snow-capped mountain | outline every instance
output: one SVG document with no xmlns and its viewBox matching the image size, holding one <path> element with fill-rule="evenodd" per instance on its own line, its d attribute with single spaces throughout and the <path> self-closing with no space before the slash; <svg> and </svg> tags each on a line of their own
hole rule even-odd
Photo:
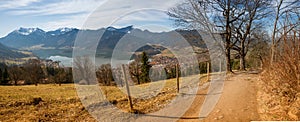
<svg viewBox="0 0 300 122">
<path fill-rule="evenodd" d="M 24 28 L 22 27 L 18 29 L 13 32 L 23 35 L 25 35 L 26 36 L 36 32 L 39 33 L 46 33 L 44 31 L 38 28 Z"/>
<path fill-rule="evenodd" d="M 41 46 L 47 48 L 58 48 L 67 47 L 71 48 L 73 46 L 77 33 L 81 30 L 74 28 L 60 28 L 56 30 L 46 32 L 41 29 L 37 28 L 24 28 L 22 27 L 8 34 L 6 37 L 0 38 L 0 42 L 10 47 L 16 48 L 19 49 L 31 49 L 31 47 Z M 127 26 L 129 27 L 121 28 L 116 28 L 112 27 L 104 28 L 96 30 L 92 30 L 95 32 L 100 31 L 102 32 L 107 31 L 106 35 L 113 36 L 119 35 L 119 34 L 123 35 L 127 33 L 132 30 L 133 30 L 133 26 Z M 82 30 L 80 31 L 84 31 L 88 32 L 88 30 Z"/>
<path fill-rule="evenodd" d="M 138 29 L 132 27 L 134 26 L 128 26 L 123 28 L 117 28 L 113 27 L 103 28 L 96 30 L 81 30 L 74 28 L 60 28 L 56 30 L 46 32 L 38 28 L 20 28 L 10 33 L 6 36 L 0 39 L 0 43 L 12 48 L 19 49 L 31 50 L 35 54 L 42 58 L 51 56 L 60 55 L 71 57 L 73 48 L 76 38 L 77 34 L 80 32 L 85 35 L 87 40 L 92 39 L 90 40 L 98 39 L 99 34 L 103 36 L 99 41 L 97 47 L 97 51 L 101 56 L 103 55 L 107 57 L 111 56 L 111 52 L 122 38 L 127 34 L 133 34 L 136 36 L 126 36 L 126 38 L 136 41 L 143 40 L 143 39 L 148 40 L 153 40 L 153 42 L 158 44 L 162 43 L 166 40 L 173 40 L 178 37 L 174 36 L 174 31 L 167 32 L 155 33 L 145 30 L 145 31 Z M 176 32 L 179 33 L 192 45 L 199 47 L 203 47 L 199 34 L 195 31 L 184 30 Z M 95 46 L 94 44 L 90 46 Z"/>
<path fill-rule="evenodd" d="M 120 37 L 129 32 L 129 31 L 133 29 L 132 26 L 128 26 L 130 27 L 121 28 L 119 29 L 111 27 L 111 29 L 107 28 L 104 28 L 96 30 L 81 30 L 74 28 L 60 28 L 56 30 L 46 32 L 38 28 L 24 28 L 22 27 L 10 33 L 6 36 L 2 38 L 0 38 L 0 43 L 1 43 L 9 47 L 16 48 L 14 49 L 30 50 L 34 52 L 36 54 L 41 57 L 45 57 L 50 55 L 60 55 L 56 53 L 62 53 L 66 52 L 69 54 L 65 54 L 69 56 L 70 56 L 69 52 L 72 52 L 72 48 L 73 48 L 76 37 L 79 31 L 86 32 L 84 33 L 88 33 L 89 36 L 96 36 L 100 35 L 97 33 L 102 33 L 106 32 L 104 36 L 105 37 L 110 37 L 105 40 L 105 46 L 109 45 L 107 46 L 110 50 L 116 42 L 118 42 L 119 37 Z M 62 49 L 62 50 L 65 50 L 61 52 L 58 51 Z M 47 52 L 47 55 L 43 55 L 46 54 Z"/>
<path fill-rule="evenodd" d="M 128 33 L 132 30 L 133 30 L 133 26 L 129 26 L 127 27 L 118 29 L 113 27 L 109 27 L 105 30 L 110 31 L 115 31 L 119 32 Z"/>
<path fill-rule="evenodd" d="M 10 33 L 6 36 L 2 38 L 0 38 L 0 42 L 6 45 L 7 46 L 18 49 L 26 49 L 32 47 L 32 46 L 41 45 L 44 47 L 52 47 L 67 46 L 71 46 L 74 44 L 72 43 L 68 43 L 74 41 L 77 33 L 79 30 L 74 28 L 61 28 L 54 31 L 50 31 L 46 32 L 44 30 L 37 28 L 24 28 L 22 27 Z"/>
<path fill-rule="evenodd" d="M 61 35 L 71 31 L 75 29 L 76 28 L 59 28 L 59 29 L 52 31 L 48 31 L 47 34 L 53 36 Z"/>
</svg>

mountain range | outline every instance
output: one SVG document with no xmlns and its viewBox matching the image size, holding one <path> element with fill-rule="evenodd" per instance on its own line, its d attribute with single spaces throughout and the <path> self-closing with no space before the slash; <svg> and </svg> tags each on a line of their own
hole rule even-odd
<svg viewBox="0 0 300 122">
<path fill-rule="evenodd" d="M 44 30 L 37 28 L 21 28 L 19 29 L 14 31 L 10 33 L 6 36 L 0 39 L 0 42 L 6 45 L 7 46 L 12 47 L 18 49 L 26 49 L 33 50 L 35 46 L 37 48 L 38 48 L 40 44 L 40 47 L 48 48 L 52 47 L 57 48 L 67 46 L 71 47 L 73 45 L 72 40 L 75 40 L 77 34 L 79 30 L 78 29 L 68 28 L 63 28 L 57 29 L 59 30 L 45 32 Z"/>
<path fill-rule="evenodd" d="M 16 49 L 11 48 L 4 45 L 0 43 L 0 60 L 7 59 L 14 59 L 21 58 L 30 57 L 30 56 L 29 54 L 25 54 L 16 50 Z"/>
<path fill-rule="evenodd" d="M 78 33 L 84 33 L 88 37 L 93 39 L 102 34 L 102 38 L 101 38 L 97 47 L 97 55 L 100 56 L 109 57 L 112 55 L 112 51 L 116 46 L 120 39 L 122 39 L 125 35 L 129 33 L 133 33 L 137 35 L 143 39 L 152 40 L 156 43 L 162 44 L 166 40 L 170 40 L 175 39 L 174 35 L 174 31 L 156 33 L 158 32 L 151 32 L 147 30 L 143 30 L 135 28 L 132 26 L 126 26 L 128 27 L 120 28 L 110 27 L 93 30 L 82 30 L 74 28 L 60 28 L 56 30 L 50 31 L 45 31 L 41 29 L 37 28 L 20 28 L 10 33 L 6 36 L 0 39 L 0 43 L 5 44 L 5 46 L 16 49 L 31 51 L 36 55 L 42 58 L 46 58 L 55 55 L 70 57 L 72 56 L 72 50 Z M 192 46 L 200 48 L 206 48 L 205 44 L 202 40 L 200 35 L 194 30 L 176 30 L 176 33 L 178 33 L 189 42 Z M 128 36 L 129 39 L 134 40 L 142 39 L 133 36 Z M 151 52 L 153 52 L 150 47 L 146 48 Z M 160 53 L 156 51 L 154 54 Z M 150 44 L 145 46 L 151 46 Z M 156 49 L 156 47 L 152 49 Z"/>
</svg>

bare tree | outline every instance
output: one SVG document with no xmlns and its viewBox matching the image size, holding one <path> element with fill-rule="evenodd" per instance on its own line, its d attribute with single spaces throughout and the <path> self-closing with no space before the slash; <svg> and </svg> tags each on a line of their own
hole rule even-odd
<svg viewBox="0 0 300 122">
<path fill-rule="evenodd" d="M 121 87 L 125 86 L 124 85 L 124 79 L 123 81 L 124 76 L 123 78 L 122 74 L 123 73 L 120 65 L 117 66 L 113 68 L 112 67 L 113 75 L 112 73 L 114 80 L 114 81 L 116 84 L 117 85 Z"/>
<path fill-rule="evenodd" d="M 38 84 L 45 76 L 44 72 L 41 66 L 42 66 L 40 60 L 36 59 L 31 59 L 33 60 L 29 60 L 24 66 L 24 70 L 25 68 L 26 75 L 25 79 L 28 81 L 30 81 L 30 82 L 35 84 L 37 86 Z"/>
<path fill-rule="evenodd" d="M 178 26 L 192 27 L 190 26 L 195 27 L 198 29 L 202 29 L 209 32 L 214 32 L 212 31 L 216 30 L 220 31 L 224 38 L 224 42 L 225 48 L 227 70 L 228 72 L 232 72 L 231 63 L 230 65 L 231 57 L 231 49 L 236 43 L 237 42 L 232 39 L 233 35 L 232 37 L 233 31 L 232 33 L 233 26 L 232 28 L 233 23 L 237 21 L 243 17 L 241 16 L 245 14 L 245 9 L 241 9 L 241 5 L 245 3 L 243 1 L 221 0 L 212 0 L 208 1 L 204 0 L 186 0 L 185 2 L 171 9 L 168 13 L 168 15 L 174 19 Z M 211 26 L 212 22 L 215 26 Z M 218 27 L 216 28 L 210 28 L 212 27 Z"/>
<path fill-rule="evenodd" d="M 252 35 L 254 35 L 251 37 L 252 41 L 249 47 L 249 54 L 248 56 L 252 59 L 260 62 L 261 69 L 262 68 L 264 68 L 264 64 L 265 64 L 267 59 L 269 56 L 270 45 L 268 43 L 270 42 L 270 38 L 267 32 L 263 30 L 258 29 L 254 31 Z"/>
<path fill-rule="evenodd" d="M 98 69 L 96 73 L 99 83 L 101 83 L 108 86 L 108 85 L 112 85 L 113 78 L 111 65 L 109 64 L 105 64 L 101 65 Z"/>
<path fill-rule="evenodd" d="M 21 68 L 17 66 L 13 66 L 9 68 L 8 71 L 10 80 L 14 81 L 14 84 L 17 85 L 19 80 L 23 79 L 22 78 L 22 74 L 24 73 L 24 70 Z"/>
<path fill-rule="evenodd" d="M 272 33 L 271 56 L 270 64 L 272 64 L 275 59 L 276 55 L 276 49 L 279 43 L 282 39 L 284 37 L 295 28 L 299 26 L 300 22 L 299 7 L 300 9 L 300 1 L 298 0 L 290 0 L 286 1 L 282 0 L 275 0 L 273 3 L 273 5 L 275 9 L 273 15 L 274 13 L 274 21 Z"/>
<path fill-rule="evenodd" d="M 269 9 L 268 9 L 270 4 L 268 0 L 245 0 L 242 4 L 245 13 L 241 18 L 236 21 L 232 23 L 233 35 L 237 42 L 233 47 L 234 50 L 238 51 L 240 60 L 240 70 L 246 70 L 246 63 L 245 58 L 249 49 L 250 44 L 253 39 L 251 36 L 255 30 L 263 28 L 264 24 L 262 23 L 264 22 L 263 18 L 265 18 L 269 13 Z"/>
<path fill-rule="evenodd" d="M 140 66 L 141 68 L 141 63 L 139 59 L 135 59 L 135 61 L 131 62 L 129 65 L 129 70 L 132 78 L 136 79 L 136 81 L 139 85 L 141 83 L 140 80 L 141 72 L 141 70 Z"/>
<path fill-rule="evenodd" d="M 74 68 L 75 72 L 74 77 L 76 81 L 80 81 L 85 82 L 81 84 L 88 84 L 86 85 L 94 84 L 97 82 L 92 80 L 96 80 L 96 79 L 93 74 L 94 72 L 95 74 L 95 68 L 93 63 L 90 58 L 91 57 L 85 56 L 79 56 L 74 59 Z"/>
<path fill-rule="evenodd" d="M 58 83 L 60 87 L 62 83 L 66 81 L 66 77 L 67 75 L 64 68 L 56 68 L 58 69 L 54 69 L 56 70 L 55 73 L 56 73 L 54 77 L 55 79 L 55 83 Z"/>
</svg>

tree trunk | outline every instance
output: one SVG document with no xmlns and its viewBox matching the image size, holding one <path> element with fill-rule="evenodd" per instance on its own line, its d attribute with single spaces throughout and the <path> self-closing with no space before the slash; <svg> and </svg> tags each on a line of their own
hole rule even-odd
<svg viewBox="0 0 300 122">
<path fill-rule="evenodd" d="M 231 52 L 230 54 L 230 49 L 226 49 L 226 63 L 227 69 L 226 67 L 227 71 L 228 72 L 232 72 L 231 64 L 230 60 L 231 60 L 230 56 Z"/>
<path fill-rule="evenodd" d="M 246 71 L 245 58 L 246 54 L 245 53 L 245 45 L 244 44 L 245 40 L 242 40 L 241 44 L 240 57 L 240 70 L 242 71 Z"/>
<path fill-rule="evenodd" d="M 272 44 L 271 49 L 271 53 L 270 64 L 272 65 L 275 59 L 275 52 L 276 48 L 275 44 Z"/>
<path fill-rule="evenodd" d="M 232 37 L 231 33 L 232 35 L 230 24 L 230 10 L 231 2 L 228 2 L 227 4 L 227 8 L 225 12 L 226 24 L 226 47 L 225 45 L 226 51 L 225 50 L 226 56 L 227 73 L 228 72 L 232 72 L 231 63 L 231 51 L 230 53 L 231 45 L 231 35 Z"/>
<path fill-rule="evenodd" d="M 242 71 L 246 71 L 245 60 L 245 55 L 241 55 L 240 58 L 240 70 Z"/>
<path fill-rule="evenodd" d="M 274 26 L 272 34 L 272 44 L 271 51 L 270 64 L 272 65 L 275 59 L 275 55 L 276 43 L 276 38 L 275 40 L 276 34 L 277 26 L 280 14 L 280 10 L 282 9 L 280 9 L 283 2 L 283 0 L 280 0 L 278 5 L 277 7 L 275 19 L 274 24 Z"/>
<path fill-rule="evenodd" d="M 139 70 L 139 66 L 137 61 L 136 66 L 136 76 L 138 84 L 140 84 L 140 79 Z"/>
<path fill-rule="evenodd" d="M 140 84 L 140 80 L 139 76 L 136 76 L 138 84 Z"/>
<path fill-rule="evenodd" d="M 260 68 L 263 69 L 264 67 L 264 62 L 262 57 L 260 55 Z"/>
</svg>

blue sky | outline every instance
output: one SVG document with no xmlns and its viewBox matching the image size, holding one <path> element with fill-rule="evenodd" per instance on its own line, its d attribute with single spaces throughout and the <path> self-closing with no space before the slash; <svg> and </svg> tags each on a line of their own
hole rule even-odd
<svg viewBox="0 0 300 122">
<path fill-rule="evenodd" d="M 46 31 L 53 30 L 64 27 L 70 27 L 84 29 L 96 29 L 109 26 L 121 27 L 129 25 L 133 25 L 138 28 L 144 29 L 148 29 L 152 31 L 166 31 L 173 28 L 173 23 L 165 13 L 166 9 L 167 10 L 181 0 L 163 0 L 165 1 L 157 0 L 109 0 L 0 0 L 0 13 L 1 17 L 0 30 L 0 37 L 6 36 L 8 33 L 21 27 L 32 28 L 40 28 Z"/>
</svg>

